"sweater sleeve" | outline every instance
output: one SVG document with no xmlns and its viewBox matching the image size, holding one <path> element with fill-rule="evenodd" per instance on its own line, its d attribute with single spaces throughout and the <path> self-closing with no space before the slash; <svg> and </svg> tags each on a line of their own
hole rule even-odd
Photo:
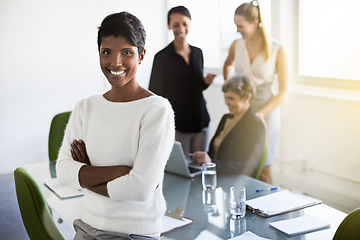
<svg viewBox="0 0 360 240">
<path fill-rule="evenodd" d="M 174 114 L 169 102 L 167 100 L 163 99 L 166 104 L 158 104 L 148 110 L 141 121 L 139 145 L 138 148 L 138 153 L 135 160 L 133 168 L 128 175 L 115 179 L 107 183 L 108 194 L 110 198 L 116 201 L 146 201 L 153 193 L 157 188 L 162 186 L 162 182 L 165 165 L 171 152 L 175 137 Z"/>
<path fill-rule="evenodd" d="M 83 139 L 82 128 L 83 125 L 82 116 L 84 101 L 82 101 L 77 104 L 75 108 L 72 112 L 69 119 L 65 132 L 61 148 L 60 148 L 58 157 L 56 165 L 57 179 L 58 177 L 60 183 L 64 185 L 71 186 L 77 188 L 81 188 L 78 177 L 79 170 L 84 164 L 76 161 L 72 158 L 70 150 L 71 150 L 71 144 L 74 139 Z"/>
</svg>

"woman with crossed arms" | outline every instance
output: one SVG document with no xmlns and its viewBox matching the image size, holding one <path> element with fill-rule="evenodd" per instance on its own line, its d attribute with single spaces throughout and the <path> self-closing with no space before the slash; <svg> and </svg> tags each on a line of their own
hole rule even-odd
<svg viewBox="0 0 360 240">
<path fill-rule="evenodd" d="M 70 117 L 56 164 L 57 175 L 60 183 L 78 188 L 83 188 L 84 195 L 81 219 L 74 220 L 74 227 L 76 231 L 75 239 L 130 239 L 134 240 L 145 239 L 160 239 L 162 217 L 166 210 L 166 203 L 163 195 L 162 188 L 164 169 L 173 145 L 175 132 L 174 125 L 174 116 L 170 103 L 165 99 L 150 92 L 139 85 L 136 79 L 137 70 L 145 55 L 145 30 L 139 19 L 127 12 L 123 12 L 106 16 L 98 30 L 98 48 L 101 68 L 112 88 L 103 94 L 89 97 L 82 100 L 77 104 Z"/>
</svg>

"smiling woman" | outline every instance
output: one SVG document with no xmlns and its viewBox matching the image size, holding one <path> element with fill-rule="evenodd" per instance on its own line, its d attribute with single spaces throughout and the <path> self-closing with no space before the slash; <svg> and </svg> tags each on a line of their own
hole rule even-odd
<svg viewBox="0 0 360 240">
<path fill-rule="evenodd" d="M 216 162 L 217 166 L 217 171 L 221 174 L 241 174 L 255 177 L 255 174 L 260 164 L 264 149 L 265 133 L 265 129 L 261 119 L 255 115 L 251 107 L 251 99 L 255 93 L 255 87 L 251 78 L 245 75 L 237 75 L 227 80 L 223 85 L 222 90 L 224 92 L 225 102 L 229 109 L 229 113 L 223 116 L 218 126 L 215 134 L 210 143 L 209 151 L 207 153 L 199 151 L 192 154 L 192 159 L 199 163 L 212 162 Z"/>
<path fill-rule="evenodd" d="M 210 117 L 206 106 L 206 102 L 203 95 L 203 91 L 208 88 L 213 81 L 215 76 L 214 74 L 208 74 L 204 77 L 203 69 L 204 65 L 204 61 L 202 51 L 200 48 L 190 45 L 186 40 L 188 35 L 191 23 L 191 15 L 188 9 L 183 6 L 178 6 L 170 9 L 168 13 L 168 28 L 173 33 L 174 39 L 170 44 L 156 54 L 154 58 L 149 86 L 149 90 L 166 98 L 170 101 L 175 113 L 176 140 L 180 142 L 184 151 L 185 156 L 195 151 L 204 151 L 207 147 L 207 139 L 209 127 Z"/>
<path fill-rule="evenodd" d="M 149 239 L 160 239 L 161 220 L 166 208 L 165 200 L 162 191 L 162 185 L 165 165 L 172 149 L 174 138 L 174 116 L 170 103 L 165 99 L 155 95 L 138 84 L 136 77 L 138 67 L 145 55 L 145 30 L 139 19 L 125 11 L 107 16 L 103 21 L 98 32 L 98 46 L 101 69 L 111 86 L 110 90 L 102 95 L 95 95 L 82 100 L 77 104 L 70 117 L 56 164 L 57 175 L 59 180 L 62 184 L 84 189 L 84 198 L 81 219 L 74 220 L 74 227 L 76 231 L 75 239 L 96 239 L 100 236 L 111 239 L 141 239 L 145 236 Z"/>
</svg>

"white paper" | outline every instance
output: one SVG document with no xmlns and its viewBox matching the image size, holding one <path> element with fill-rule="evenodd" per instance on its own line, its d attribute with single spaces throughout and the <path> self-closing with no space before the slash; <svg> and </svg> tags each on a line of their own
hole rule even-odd
<svg viewBox="0 0 360 240">
<path fill-rule="evenodd" d="M 327 223 L 317 219 L 309 215 L 305 215 L 300 217 L 269 223 L 269 224 L 275 228 L 291 236 L 304 233 L 313 231 L 323 229 L 330 227 L 330 224 Z"/>
<path fill-rule="evenodd" d="M 187 218 L 183 218 L 183 220 L 181 220 L 166 216 L 165 214 L 162 219 L 162 225 L 161 232 L 162 234 L 172 230 L 189 224 L 193 222 L 193 220 Z"/>
<path fill-rule="evenodd" d="M 321 200 L 320 200 L 300 194 L 293 193 L 286 190 L 281 191 L 277 192 L 246 201 L 246 204 L 252 208 L 252 209 L 256 209 L 260 212 L 268 215 L 272 215 L 281 213 L 297 209 L 315 204 L 321 203 Z"/>
<path fill-rule="evenodd" d="M 248 231 L 239 236 L 232 238 L 230 239 L 233 240 L 271 240 L 267 238 L 260 237 L 250 231 Z"/>
<path fill-rule="evenodd" d="M 212 232 L 209 232 L 211 231 L 204 229 L 206 230 L 204 230 L 193 240 L 223 240 L 223 238 L 221 238 Z"/>
<path fill-rule="evenodd" d="M 78 189 L 67 186 L 60 184 L 57 178 L 52 178 L 45 180 L 44 185 L 51 191 L 61 199 L 71 198 L 76 197 L 83 196 L 83 193 L 81 189 Z"/>
</svg>

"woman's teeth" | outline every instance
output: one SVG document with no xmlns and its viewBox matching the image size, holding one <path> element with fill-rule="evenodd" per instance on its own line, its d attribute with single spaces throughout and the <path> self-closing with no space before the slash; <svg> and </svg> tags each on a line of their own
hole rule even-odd
<svg viewBox="0 0 360 240">
<path fill-rule="evenodd" d="M 114 71 L 110 70 L 110 73 L 114 75 L 120 75 L 124 73 L 123 69 L 122 71 Z"/>
</svg>

